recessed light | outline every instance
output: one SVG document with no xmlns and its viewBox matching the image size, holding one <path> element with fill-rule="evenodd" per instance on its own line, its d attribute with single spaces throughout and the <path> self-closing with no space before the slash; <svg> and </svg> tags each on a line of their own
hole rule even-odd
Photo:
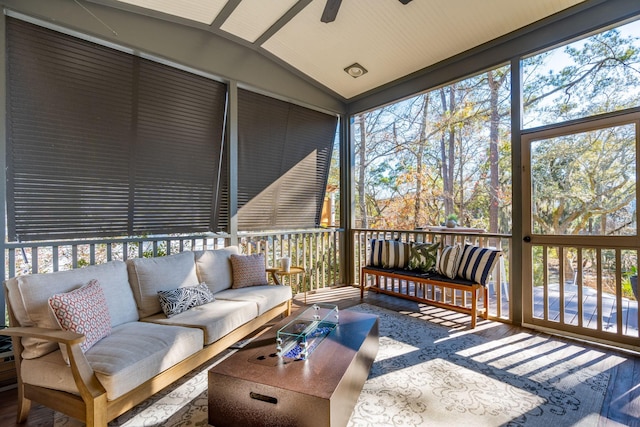
<svg viewBox="0 0 640 427">
<path fill-rule="evenodd" d="M 357 78 L 367 73 L 368 72 L 364 67 L 357 63 L 355 63 L 343 69 L 345 72 L 354 78 Z"/>
</svg>

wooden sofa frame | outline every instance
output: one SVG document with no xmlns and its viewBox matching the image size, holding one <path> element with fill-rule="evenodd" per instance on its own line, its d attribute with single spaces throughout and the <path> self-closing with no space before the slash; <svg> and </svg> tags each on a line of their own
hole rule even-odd
<svg viewBox="0 0 640 427">
<path fill-rule="evenodd" d="M 217 355 L 236 342 L 244 338 L 279 315 L 289 316 L 293 301 L 289 299 L 243 325 L 206 347 L 168 369 L 158 374 L 141 385 L 112 401 L 108 401 L 105 389 L 99 382 L 80 347 L 85 338 L 82 334 L 60 330 L 30 327 L 13 327 L 1 330 L 0 334 L 11 336 L 18 378 L 18 401 L 17 420 L 19 424 L 26 421 L 31 405 L 31 401 L 35 401 L 60 412 L 83 421 L 88 426 L 97 426 L 106 427 L 108 422 L 116 418 Z M 72 373 L 80 395 L 22 383 L 20 372 L 21 356 L 23 349 L 21 342 L 22 337 L 31 337 L 65 344 L 68 352 Z M 9 305 L 10 324 L 15 325 L 17 321 Z"/>
<path fill-rule="evenodd" d="M 396 296 L 411 300 L 464 313 L 471 315 L 471 327 L 475 329 L 478 316 L 488 320 L 488 289 L 480 284 L 460 279 L 452 279 L 433 273 L 419 273 L 411 271 L 366 266 L 361 268 L 360 288 L 361 300 L 364 296 L 364 290 Z M 367 287 L 367 275 L 375 276 L 375 285 Z M 467 292 L 471 293 L 471 307 L 468 307 Z M 381 278 L 391 279 L 391 286 L 386 279 L 381 287 Z M 482 296 L 482 307 L 477 301 Z M 415 286 L 410 286 L 411 282 Z"/>
</svg>

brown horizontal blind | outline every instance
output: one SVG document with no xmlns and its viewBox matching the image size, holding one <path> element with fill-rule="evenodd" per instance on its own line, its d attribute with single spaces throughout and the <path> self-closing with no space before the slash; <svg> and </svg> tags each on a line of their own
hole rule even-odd
<svg viewBox="0 0 640 427">
<path fill-rule="evenodd" d="M 7 18 L 7 199 L 8 231 L 10 240 L 33 240 L 127 235 L 136 234 L 202 231 L 207 229 L 213 203 L 214 174 L 211 170 L 217 162 L 222 126 L 225 85 L 182 71 L 11 18 Z"/>
<path fill-rule="evenodd" d="M 238 116 L 239 137 L 238 158 L 238 228 L 244 230 L 297 229 L 315 227 L 319 225 L 337 122 L 337 117 L 326 114 L 245 90 L 238 90 Z"/>
<path fill-rule="evenodd" d="M 133 230 L 134 234 L 205 232 L 210 230 L 211 211 L 213 207 L 214 188 L 221 144 L 226 86 L 220 83 L 146 60 L 140 60 L 139 96 L 137 102 L 135 184 Z"/>
<path fill-rule="evenodd" d="M 132 111 L 132 70 L 133 57 L 11 18 L 7 18 L 7 88 L 8 108 L 7 115 L 8 149 L 7 153 L 8 207 L 8 230 L 10 240 L 22 240 L 83 237 L 88 235 L 105 236 L 126 234 L 127 227 L 129 162 L 128 142 L 130 138 Z"/>
</svg>

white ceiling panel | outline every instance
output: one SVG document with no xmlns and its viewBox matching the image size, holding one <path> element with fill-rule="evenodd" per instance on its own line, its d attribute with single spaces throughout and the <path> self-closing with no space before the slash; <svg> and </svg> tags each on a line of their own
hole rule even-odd
<svg viewBox="0 0 640 427">
<path fill-rule="evenodd" d="M 496 0 L 471 1 L 465 0 L 415 0 L 406 5 L 390 0 L 353 0 L 343 1 L 335 21 L 327 24 L 319 21 L 326 1 L 315 0 L 264 44 L 264 48 L 282 60 L 348 99 L 501 36 L 578 3 L 583 0 L 542 0 L 530 1 Z M 355 79 L 344 72 L 344 68 L 357 61 L 368 70 L 367 74 Z"/>
<path fill-rule="evenodd" d="M 119 0 L 120 2 L 153 10 L 186 19 L 210 25 L 226 4 L 228 0 Z"/>
<path fill-rule="evenodd" d="M 254 42 L 259 37 L 267 30 L 283 15 L 293 6 L 297 3 L 297 0 L 243 0 L 220 28 L 225 31 L 250 42 Z"/>
</svg>

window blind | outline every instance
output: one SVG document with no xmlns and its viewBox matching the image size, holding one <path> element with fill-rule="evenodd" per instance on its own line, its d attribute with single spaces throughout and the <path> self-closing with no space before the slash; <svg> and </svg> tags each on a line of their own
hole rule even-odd
<svg viewBox="0 0 640 427">
<path fill-rule="evenodd" d="M 238 94 L 238 228 L 242 230 L 300 229 L 319 226 L 337 123 L 337 117 L 241 89 Z"/>
<path fill-rule="evenodd" d="M 7 199 L 8 233 L 10 241 L 207 231 L 211 228 L 212 210 L 221 194 L 214 194 L 221 146 L 226 85 L 218 82 L 15 19 L 7 17 Z"/>
</svg>

